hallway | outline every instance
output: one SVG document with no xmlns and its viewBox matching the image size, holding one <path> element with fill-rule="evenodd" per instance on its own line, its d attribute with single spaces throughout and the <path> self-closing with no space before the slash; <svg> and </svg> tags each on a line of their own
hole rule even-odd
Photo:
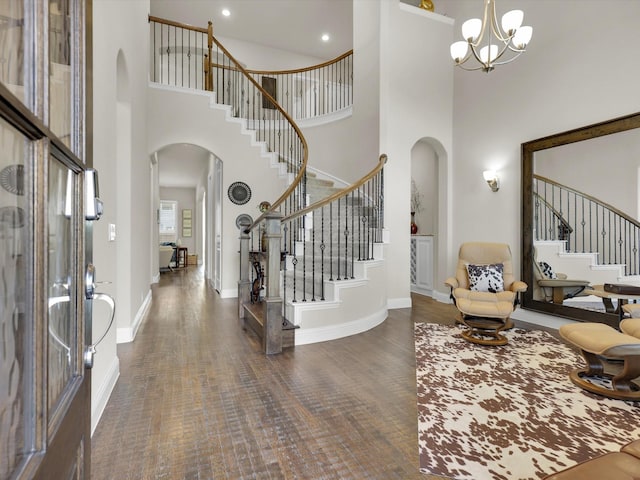
<svg viewBox="0 0 640 480">
<path fill-rule="evenodd" d="M 160 283 L 153 286 L 152 306 L 133 343 L 118 345 L 121 375 L 92 440 L 92 479 L 114 479 L 436 479 L 419 474 L 418 461 L 413 322 L 426 320 L 451 323 L 455 307 L 414 295 L 414 309 L 391 310 L 387 321 L 368 332 L 336 341 L 301 346 L 276 356 L 264 357 L 256 337 L 240 329 L 235 299 L 220 299 L 217 293 L 204 285 L 202 269 L 193 267 L 161 275 Z"/>
</svg>

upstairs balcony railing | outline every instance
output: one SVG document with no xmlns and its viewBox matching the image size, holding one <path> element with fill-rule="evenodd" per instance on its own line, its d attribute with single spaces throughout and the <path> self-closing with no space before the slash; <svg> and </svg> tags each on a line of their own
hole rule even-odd
<svg viewBox="0 0 640 480">
<path fill-rule="evenodd" d="M 213 35 L 213 27 L 210 22 L 207 28 L 193 27 L 157 17 L 149 16 L 151 51 L 150 76 L 152 82 L 188 88 L 215 91 L 217 103 L 237 106 L 234 115 L 242 117 L 269 118 L 274 107 L 271 103 L 255 94 L 245 75 L 249 73 L 294 120 L 309 119 L 338 112 L 351 106 L 353 102 L 353 50 L 349 51 L 332 60 L 312 66 L 296 69 L 271 71 L 246 68 L 238 69 L 238 62 L 229 58 L 228 52 Z"/>
<path fill-rule="evenodd" d="M 534 197 L 534 240 L 564 240 L 567 252 L 586 253 L 597 253 L 599 264 L 626 265 L 625 275 L 638 275 L 640 270 L 639 262 L 640 232 L 640 223 L 614 207 L 591 196 L 539 175 L 534 175 L 533 193 Z"/>
</svg>

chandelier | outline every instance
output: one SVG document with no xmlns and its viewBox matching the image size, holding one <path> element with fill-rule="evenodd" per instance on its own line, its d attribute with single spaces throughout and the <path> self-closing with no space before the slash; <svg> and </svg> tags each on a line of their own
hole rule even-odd
<svg viewBox="0 0 640 480">
<path fill-rule="evenodd" d="M 531 26 L 521 26 L 524 14 L 522 10 L 512 10 L 502 15 L 501 28 L 498 24 L 495 8 L 495 0 L 484 0 L 484 15 L 482 21 L 478 18 L 469 19 L 462 24 L 462 35 L 465 40 L 456 42 L 451 45 L 451 55 L 457 66 L 467 70 L 481 70 L 488 73 L 498 65 L 506 64 L 516 59 L 525 49 L 531 39 L 533 30 Z M 471 68 L 462 66 L 473 56 L 480 64 Z M 507 57 L 503 57 L 508 52 Z"/>
</svg>

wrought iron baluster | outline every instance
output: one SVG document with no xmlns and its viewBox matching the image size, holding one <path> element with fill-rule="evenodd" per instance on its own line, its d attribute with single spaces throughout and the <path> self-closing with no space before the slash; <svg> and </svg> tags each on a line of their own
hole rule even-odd
<svg viewBox="0 0 640 480">
<path fill-rule="evenodd" d="M 324 231 L 324 216 L 325 208 L 324 205 L 321 209 L 321 243 L 320 247 L 321 253 L 321 300 L 325 301 L 324 282 L 324 264 L 325 260 L 324 255 L 325 250 Z"/>
</svg>

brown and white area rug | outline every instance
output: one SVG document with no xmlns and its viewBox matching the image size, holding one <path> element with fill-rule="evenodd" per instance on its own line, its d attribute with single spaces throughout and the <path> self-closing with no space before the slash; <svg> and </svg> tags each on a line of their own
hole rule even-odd
<svg viewBox="0 0 640 480">
<path fill-rule="evenodd" d="M 640 437 L 640 403 L 609 399 L 589 393 L 573 385 L 568 376 L 571 370 L 584 364 L 582 357 L 547 332 L 516 329 L 506 332 L 509 342 L 506 346 L 492 347 L 471 344 L 460 337 L 460 327 L 421 323 L 415 325 L 416 368 L 418 400 L 418 434 L 421 472 L 455 479 L 484 480 L 540 479 L 546 475 L 609 451 L 616 451 L 624 444 Z"/>
</svg>

